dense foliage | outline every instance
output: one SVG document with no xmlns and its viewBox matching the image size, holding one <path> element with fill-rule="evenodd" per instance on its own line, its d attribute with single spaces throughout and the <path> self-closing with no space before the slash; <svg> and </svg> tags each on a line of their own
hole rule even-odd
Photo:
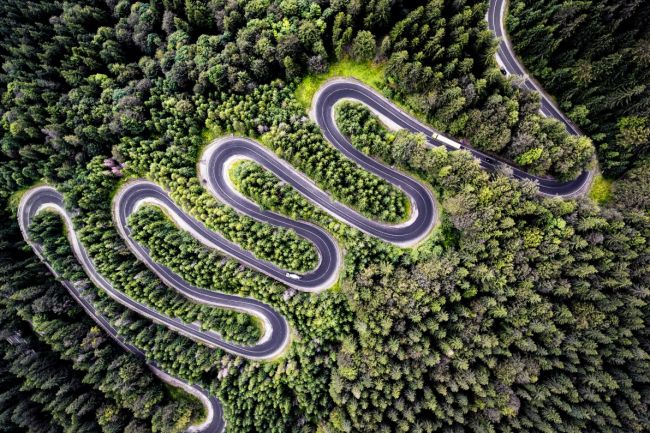
<svg viewBox="0 0 650 433">
<path fill-rule="evenodd" d="M 593 0 L 577 2 L 568 2 L 561 0 L 518 0 L 511 2 L 508 23 L 515 49 L 531 72 L 558 101 L 570 118 L 592 137 L 598 148 L 598 156 L 605 173 L 611 176 L 621 175 L 640 156 L 647 153 L 650 148 L 650 21 L 650 9 L 645 2 L 633 0 Z"/>
<path fill-rule="evenodd" d="M 614 199 L 612 205 L 620 210 L 625 212 L 643 215 L 647 213 L 650 208 L 650 157 L 637 162 L 626 174 L 621 180 L 615 183 L 613 194 Z"/>
<path fill-rule="evenodd" d="M 344 288 L 357 315 L 356 334 L 344 339 L 337 361 L 339 366 L 329 390 L 339 406 L 329 418 L 337 431 L 452 431 L 468 425 L 474 431 L 645 431 L 647 425 L 650 358 L 647 349 L 649 226 L 648 213 L 622 214 L 615 210 L 600 211 L 590 203 L 538 199 L 530 185 L 515 184 L 501 176 L 491 180 L 462 154 L 425 150 L 421 139 L 413 135 L 403 159 L 396 158 L 376 119 L 367 114 L 351 138 L 360 144 L 372 130 L 376 151 L 423 175 L 438 187 L 453 230 L 457 233 L 451 244 L 413 266 L 369 266 Z M 363 118 L 357 106 L 347 105 L 343 109 Z"/>
<path fill-rule="evenodd" d="M 483 22 L 488 2 L 476 0 L 357 1 L 259 0 L 85 0 L 75 1 L 7 0 L 0 3 L 0 128 L 0 218 L 7 222 L 0 230 L 0 431 L 176 432 L 198 417 L 196 402 L 160 384 L 140 360 L 126 353 L 95 326 L 22 241 L 14 216 L 21 190 L 43 180 L 63 191 L 78 234 L 100 272 L 127 295 L 181 321 L 196 321 L 234 341 L 250 344 L 259 338 L 260 326 L 248 315 L 193 303 L 165 285 L 130 252 L 112 224 L 111 201 L 123 178 L 143 177 L 162 185 L 183 210 L 257 256 L 297 272 L 311 269 L 319 258 L 311 244 L 290 231 L 260 223 L 220 203 L 207 192 L 196 175 L 202 149 L 214 138 L 230 132 L 253 137 L 313 180 L 336 199 L 373 219 L 399 223 L 410 211 L 402 192 L 343 157 L 326 140 L 293 94 L 304 75 L 316 77 L 341 58 L 373 63 L 382 72 L 380 90 L 436 127 L 534 172 L 569 180 L 589 164 L 593 150 L 588 139 L 569 136 L 558 122 L 540 117 L 538 97 L 521 89 L 500 73 L 493 58 L 495 42 Z M 345 271 L 336 287 L 318 295 L 296 292 L 207 248 L 174 225 L 158 207 L 145 206 L 130 218 L 136 241 L 149 249 L 154 259 L 197 286 L 262 300 L 288 318 L 292 332 L 289 350 L 274 362 L 252 362 L 196 343 L 125 309 L 92 284 L 73 258 L 58 216 L 43 212 L 30 230 L 57 271 L 74 281 L 124 339 L 169 373 L 203 385 L 224 402 L 228 432 L 579 432 L 643 432 L 650 423 L 650 347 L 648 294 L 648 162 L 641 161 L 614 187 L 609 207 L 600 209 L 587 200 L 567 201 L 537 197 L 533 183 L 514 183 L 501 173 L 487 175 L 467 153 L 426 148 L 423 135 L 388 131 L 366 108 L 346 102 L 337 108 L 337 124 L 359 149 L 428 183 L 440 200 L 442 222 L 430 238 L 416 249 L 403 250 L 376 240 L 332 218 L 256 163 L 240 162 L 229 173 L 240 191 L 265 208 L 320 225 L 335 236 L 345 254 Z M 576 85 L 562 91 L 575 106 L 586 105 L 595 131 L 605 130 L 608 138 L 594 137 L 614 171 L 641 153 L 648 136 L 643 112 L 606 114 L 591 93 Z M 544 48 L 571 59 L 568 46 L 586 20 L 577 15 L 559 13 L 565 26 L 549 29 Z M 625 49 L 617 65 L 630 64 L 634 51 L 622 24 L 612 29 Z M 627 150 L 612 155 L 612 136 Z M 643 102 L 632 89 L 629 99 L 641 109 Z M 602 40 L 609 33 L 604 25 L 593 32 Z M 527 14 L 513 1 L 517 17 Z"/>
<path fill-rule="evenodd" d="M 549 174 L 562 179 L 571 179 L 577 176 L 592 158 L 593 150 L 589 139 L 569 136 L 558 121 L 544 118 L 538 113 L 539 105 L 538 97 L 516 87 L 501 74 L 494 60 L 495 46 L 494 39 L 485 22 L 485 1 L 466 1 L 460 8 L 457 2 L 433 0 L 409 13 L 403 20 L 399 21 L 381 41 L 381 55 L 386 57 L 386 76 L 389 82 L 390 94 L 399 99 L 404 99 L 408 106 L 423 114 L 434 127 L 458 137 L 467 137 L 474 147 L 509 158 L 531 173 Z"/>
<path fill-rule="evenodd" d="M 587 203 L 566 203 L 556 200 L 540 201 L 529 186 L 522 187 L 500 178 L 491 180 L 463 155 L 426 150 L 423 138 L 402 132 L 389 134 L 369 111 L 354 104 L 343 104 L 338 111 L 339 125 L 357 146 L 382 159 L 419 172 L 439 188 L 449 215 L 448 248 L 437 248 L 414 265 L 370 265 L 356 275 L 353 282 L 343 285 L 357 319 L 354 333 L 344 338 L 337 360 L 339 367 L 329 388 L 336 404 L 341 405 L 330 416 L 330 426 L 336 431 L 438 431 L 467 425 L 478 431 L 643 431 L 647 422 L 648 373 L 650 358 L 647 352 L 648 220 L 642 203 L 620 205 L 625 214 L 610 210 L 602 213 Z M 235 170 L 241 190 L 265 203 L 296 212 L 301 202 L 249 162 Z M 630 189 L 646 183 L 641 169 L 630 177 Z M 281 197 L 280 201 L 263 197 Z"/>
<path fill-rule="evenodd" d="M 143 360 L 125 352 L 92 321 L 62 286 L 49 278 L 49 272 L 30 257 L 24 257 L 14 249 L 14 264 L 5 266 L 12 275 L 11 284 L 2 287 L 0 325 L 5 367 L 2 371 L 2 431 L 19 431 L 50 432 L 67 431 L 90 432 L 181 432 L 192 422 L 202 416 L 203 409 L 198 401 L 191 399 L 175 400 L 171 398 L 172 391 L 163 385 L 144 364 Z M 44 244 L 46 254 L 53 259 L 51 263 L 68 278 L 77 279 L 83 274 L 63 236 L 62 225 L 56 216 L 47 213 L 39 216 L 33 227 L 35 235 Z M 32 269 L 35 275 L 24 271 Z"/>
</svg>

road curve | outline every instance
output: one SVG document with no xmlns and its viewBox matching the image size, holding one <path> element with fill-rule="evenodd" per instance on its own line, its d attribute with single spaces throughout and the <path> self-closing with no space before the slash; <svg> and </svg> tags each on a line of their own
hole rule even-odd
<svg viewBox="0 0 650 433">
<path fill-rule="evenodd" d="M 409 247 L 426 237 L 435 224 L 437 212 L 434 197 L 426 186 L 399 172 L 379 163 L 358 151 L 346 141 L 339 149 L 345 156 L 402 190 L 411 201 L 411 214 L 408 220 L 399 224 L 388 224 L 377 222 L 365 217 L 356 211 L 335 200 L 306 177 L 266 148 L 255 141 L 243 138 L 234 137 L 216 140 L 207 147 L 201 160 L 200 172 L 202 178 L 207 180 L 210 190 L 222 201 L 232 206 L 236 209 L 259 220 L 295 230 L 302 236 L 301 223 L 269 211 L 260 209 L 257 205 L 241 195 L 230 183 L 228 177 L 228 164 L 237 159 L 247 159 L 257 162 L 273 173 L 280 179 L 293 187 L 308 200 L 338 219 L 384 241 L 403 247 Z M 308 224 L 307 231 L 313 230 L 313 226 Z M 330 237 L 327 233 L 323 232 L 325 237 Z"/>
<path fill-rule="evenodd" d="M 382 240 L 404 247 L 412 246 L 426 237 L 435 224 L 437 217 L 436 203 L 430 190 L 419 182 L 369 157 L 353 147 L 338 129 L 334 116 L 335 105 L 342 100 L 351 99 L 361 102 L 394 127 L 425 134 L 429 146 L 445 146 L 450 150 L 461 148 L 471 152 L 485 170 L 494 170 L 501 164 L 483 153 L 462 144 L 419 122 L 373 90 L 356 81 L 348 79 L 333 79 L 324 84 L 314 96 L 312 115 L 327 140 L 348 158 L 402 190 L 410 198 L 412 213 L 405 223 L 391 225 L 375 222 L 334 200 L 307 178 L 260 144 L 248 139 L 233 137 L 216 140 L 207 147 L 199 164 L 200 177 L 205 186 L 218 198 L 242 213 L 266 223 L 293 230 L 300 236 L 312 242 L 320 256 L 316 268 L 297 277 L 273 264 L 257 258 L 252 254 L 208 229 L 203 224 L 179 209 L 164 190 L 155 184 L 142 180 L 127 183 L 116 195 L 113 205 L 115 224 L 132 252 L 168 285 L 192 300 L 214 306 L 233 309 L 257 316 L 264 324 L 264 335 L 254 346 L 243 346 L 229 343 L 213 332 L 201 330 L 200 326 L 165 316 L 115 290 L 109 282 L 99 274 L 75 232 L 70 217 L 64 208 L 62 195 L 51 187 L 41 186 L 28 191 L 21 200 L 18 216 L 23 235 L 44 262 L 42 247 L 30 241 L 28 227 L 33 217 L 44 208 L 50 208 L 63 217 L 75 255 L 92 281 L 114 299 L 134 311 L 195 340 L 250 359 L 262 360 L 276 357 L 289 344 L 289 328 L 285 319 L 267 305 L 253 299 L 218 293 L 190 285 L 167 268 L 153 261 L 146 249 L 133 240 L 128 223 L 128 217 L 142 205 L 148 203 L 164 208 L 177 224 L 207 246 L 220 250 L 246 265 L 298 290 L 316 292 L 326 289 L 338 279 L 342 258 L 336 241 L 321 228 L 303 221 L 297 221 L 261 208 L 238 192 L 229 181 L 228 168 L 235 159 L 248 159 L 259 163 L 315 204 L 338 219 Z M 513 53 L 503 30 L 504 0 L 491 0 L 487 18 L 490 28 L 501 38 L 497 55 L 498 61 L 508 73 L 522 75 L 527 88 L 538 91 L 542 96 L 542 113 L 562 121 L 570 133 L 579 134 L 579 130 L 557 109 L 549 97 L 529 78 Z M 149 364 L 153 371 L 167 381 L 183 387 L 199 397 L 208 410 L 208 419 L 202 425 L 192 427 L 192 431 L 220 432 L 225 428 L 220 403 L 200 388 L 168 376 L 154 365 Z M 535 180 L 541 194 L 570 197 L 583 191 L 590 178 L 591 172 L 584 172 L 576 180 L 565 182 L 531 175 L 511 165 L 513 178 Z M 73 282 L 63 281 L 65 286 L 91 317 L 123 347 L 143 358 L 143 352 L 123 341 L 110 324 L 79 291 Z M 433 136 L 442 136 L 457 145 L 451 146 Z"/>
<path fill-rule="evenodd" d="M 86 251 L 76 235 L 70 217 L 63 207 L 63 196 L 51 187 L 37 187 L 25 193 L 21 200 L 18 211 L 18 222 L 25 241 L 29 244 L 40 259 L 57 278 L 91 318 L 123 348 L 146 361 L 145 353 L 137 347 L 127 343 L 105 317 L 95 309 L 91 302 L 82 294 L 77 284 L 64 279 L 48 264 L 41 245 L 32 241 L 29 235 L 29 226 L 35 215 L 46 208 L 59 214 L 62 218 L 67 229 L 67 235 L 76 257 L 94 283 L 109 293 L 113 290 L 112 286 L 97 273 Z M 223 409 L 218 399 L 199 386 L 168 375 L 153 362 L 147 362 L 148 367 L 162 380 L 174 386 L 182 388 L 199 399 L 206 409 L 206 420 L 200 424 L 191 426 L 187 432 L 222 433 L 225 429 L 225 421 L 223 415 Z"/>
<path fill-rule="evenodd" d="M 429 146 L 443 146 L 451 151 L 459 148 L 470 152 L 479 162 L 482 167 L 487 170 L 495 170 L 501 165 L 506 165 L 511 169 L 513 177 L 520 180 L 531 180 L 537 183 L 541 194 L 551 196 L 572 197 L 582 192 L 590 180 L 590 172 L 586 171 L 573 181 L 561 182 L 552 178 L 532 175 L 506 162 L 498 161 L 480 151 L 464 145 L 458 141 L 420 122 L 405 112 L 374 90 L 356 80 L 343 78 L 337 78 L 328 81 L 320 87 L 314 98 L 311 115 L 322 130 L 326 138 L 338 149 L 347 156 L 355 160 L 365 168 L 378 174 L 383 177 L 382 172 L 390 171 L 396 173 L 351 146 L 348 141 L 338 129 L 334 117 L 334 106 L 342 100 L 354 100 L 360 102 L 369 107 L 372 111 L 388 121 L 394 126 L 416 133 L 422 133 L 426 136 Z M 433 134 L 445 137 L 449 140 L 455 142 L 457 147 L 451 146 L 433 138 Z M 402 175 L 413 183 L 418 183 Z"/>
<path fill-rule="evenodd" d="M 518 59 L 509 40 L 505 25 L 505 16 L 508 0 L 490 0 L 486 17 L 489 29 L 494 33 L 498 40 L 496 59 L 498 64 L 507 75 L 516 75 L 522 78 L 522 86 L 528 90 L 538 92 L 540 96 L 540 111 L 544 116 L 554 118 L 562 123 L 570 134 L 577 136 L 582 135 L 580 130 L 556 105 L 550 96 L 535 80 L 531 78 L 526 69 Z M 568 197 L 573 197 L 584 193 L 588 187 L 594 174 L 593 169 L 582 173 L 575 180 L 561 184 L 556 181 L 557 187 L 553 190 L 544 190 L 540 181 L 540 191 L 552 195 L 558 195 Z M 548 185 L 548 178 L 545 185 Z"/>
<path fill-rule="evenodd" d="M 290 228 L 313 243 L 319 254 L 319 263 L 315 269 L 302 275 L 298 281 L 288 277 L 287 272 L 274 264 L 257 258 L 250 252 L 209 229 L 203 224 L 177 207 L 166 192 L 159 185 L 146 181 L 136 181 L 128 184 L 117 193 L 113 207 L 116 226 L 131 248 L 143 261 L 166 281 L 170 281 L 175 286 L 181 284 L 182 280 L 171 271 L 157 264 L 150 258 L 145 249 L 132 240 L 128 226 L 128 218 L 143 203 L 155 204 L 165 209 L 177 225 L 208 247 L 219 250 L 248 266 L 301 291 L 316 292 L 321 291 L 332 286 L 338 278 L 341 262 L 340 253 L 336 241 L 320 227 L 303 222 L 291 220 L 273 213 L 262 211 L 258 213 L 250 212 L 261 220 L 276 225 Z M 205 299 L 196 299 L 200 302 L 205 302 Z M 279 337 L 281 332 L 273 332 Z M 159 273 L 157 268 L 164 268 Z M 230 304 L 231 298 L 226 301 Z M 272 326 L 276 326 L 275 321 Z"/>
<path fill-rule="evenodd" d="M 169 286 L 193 301 L 217 307 L 233 309 L 258 317 L 264 325 L 263 337 L 254 345 L 248 346 L 233 344 L 214 332 L 202 330 L 199 323 L 187 323 L 177 318 L 171 318 L 147 306 L 132 299 L 113 287 L 111 283 L 98 272 L 82 244 L 76 236 L 71 219 L 64 208 L 62 195 L 52 187 L 42 186 L 33 189 L 26 193 L 21 203 L 23 211 L 19 218 L 28 225 L 32 218 L 41 208 L 51 208 L 64 217 L 77 258 L 93 281 L 113 299 L 133 311 L 194 340 L 213 348 L 219 348 L 233 354 L 255 360 L 268 360 L 277 356 L 289 345 L 289 327 L 287 321 L 273 309 L 267 305 L 254 299 L 225 294 L 193 286 L 175 274 L 168 268 L 153 261 L 145 248 L 130 238 L 128 226 L 117 226 L 122 235 L 126 231 L 125 241 L 134 254 Z M 117 194 L 120 204 L 115 209 L 120 215 L 119 223 L 125 222 L 131 212 L 135 211 L 138 205 L 135 201 L 132 192 L 138 192 L 137 188 L 126 187 Z M 158 187 L 153 184 L 142 182 L 150 188 L 146 191 L 151 194 L 152 189 L 160 194 L 156 198 L 162 202 L 167 195 Z"/>
<path fill-rule="evenodd" d="M 488 26 L 498 39 L 498 44 L 496 57 L 499 64 L 508 75 L 517 75 L 523 78 L 522 84 L 527 90 L 539 92 L 541 99 L 541 111 L 545 116 L 554 118 L 563 123 L 568 132 L 574 135 L 582 135 L 577 126 L 567 118 L 555 104 L 551 97 L 533 80 L 530 77 L 526 69 L 518 59 L 509 40 L 507 32 L 505 28 L 505 16 L 507 4 L 507 0 L 490 0 L 487 17 Z"/>
<path fill-rule="evenodd" d="M 141 180 L 129 182 L 116 193 L 113 203 L 113 219 L 118 230 L 132 253 L 169 286 L 194 301 L 214 306 L 233 309 L 257 316 L 264 324 L 264 336 L 253 346 L 243 346 L 230 343 L 211 331 L 205 331 L 196 323 L 188 324 L 176 318 L 170 318 L 147 306 L 133 300 L 113 287 L 111 283 L 98 272 L 86 250 L 76 235 L 71 218 L 64 207 L 63 196 L 51 186 L 35 187 L 23 195 L 19 208 L 18 217 L 23 235 L 44 262 L 41 246 L 31 241 L 28 232 L 30 222 L 37 213 L 46 208 L 50 209 L 61 215 L 66 225 L 69 239 L 76 257 L 92 281 L 113 299 L 133 311 L 205 345 L 225 350 L 236 355 L 256 360 L 267 360 L 279 355 L 288 346 L 290 333 L 286 320 L 267 305 L 253 299 L 218 293 L 191 285 L 168 268 L 155 262 L 146 249 L 132 238 L 127 219 L 143 205 L 150 204 L 164 208 L 178 226 L 209 247 L 220 250 L 248 266 L 299 290 L 316 292 L 328 288 L 338 279 L 342 261 L 340 250 L 332 236 L 319 227 L 302 221 L 295 221 L 273 212 L 263 210 L 240 194 L 229 182 L 228 167 L 234 159 L 246 158 L 260 163 L 323 209 L 341 220 L 383 240 L 402 246 L 411 245 L 425 237 L 435 224 L 437 210 L 433 196 L 429 189 L 399 172 L 384 167 L 362 154 L 358 156 L 351 144 L 341 144 L 347 156 L 404 190 L 411 200 L 412 215 L 407 222 L 394 225 L 377 223 L 333 200 L 302 174 L 254 141 L 233 137 L 214 141 L 207 149 L 199 165 L 202 180 L 213 194 L 239 211 L 270 224 L 291 229 L 314 244 L 319 254 L 319 262 L 315 269 L 296 277 L 271 263 L 257 258 L 252 254 L 208 229 L 205 225 L 179 209 L 165 190 L 152 182 Z M 167 381 L 184 387 L 202 400 L 208 410 L 209 420 L 193 430 L 213 432 L 222 431 L 225 425 L 220 404 L 216 398 L 208 396 L 202 389 L 166 375 L 153 364 L 149 364 L 153 371 Z M 66 287 L 88 313 L 127 350 L 144 357 L 144 353 L 137 348 L 125 343 L 110 324 L 79 291 L 73 282 L 62 281 Z"/>
</svg>

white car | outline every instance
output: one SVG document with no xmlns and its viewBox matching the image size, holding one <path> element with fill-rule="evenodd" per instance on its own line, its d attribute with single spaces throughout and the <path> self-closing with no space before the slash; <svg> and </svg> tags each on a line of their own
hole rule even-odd
<svg viewBox="0 0 650 433">
<path fill-rule="evenodd" d="M 300 280 L 301 277 L 299 275 L 292 273 L 288 273 L 288 272 L 284 275 L 287 277 L 294 280 Z"/>
</svg>

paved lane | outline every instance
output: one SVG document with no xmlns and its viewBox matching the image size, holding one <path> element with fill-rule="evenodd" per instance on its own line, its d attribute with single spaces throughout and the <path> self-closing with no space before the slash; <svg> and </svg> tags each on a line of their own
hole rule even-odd
<svg viewBox="0 0 650 433">
<path fill-rule="evenodd" d="M 545 116 L 554 118 L 563 123 L 567 131 L 573 135 L 583 135 L 579 129 L 557 106 L 553 100 L 537 82 L 531 78 L 525 68 L 518 59 L 509 40 L 505 25 L 505 16 L 507 5 L 507 0 L 490 0 L 486 18 L 490 29 L 498 39 L 497 60 L 507 75 L 519 75 L 522 79 L 522 84 L 526 89 L 538 92 L 541 98 L 540 112 Z M 594 174 L 593 171 L 584 171 L 578 178 L 570 182 L 560 183 L 550 179 L 540 179 L 540 192 L 551 195 L 558 195 L 568 197 L 573 197 L 584 193 L 588 187 Z"/>
<path fill-rule="evenodd" d="M 355 80 L 347 79 L 334 79 L 325 83 L 319 90 L 315 97 L 314 106 L 312 114 L 328 140 L 343 153 L 360 163 L 363 167 L 378 174 L 388 169 L 378 162 L 364 155 L 347 143 L 347 139 L 341 134 L 336 125 L 333 115 L 334 106 L 340 101 L 348 99 L 356 100 L 368 106 L 374 111 L 402 128 L 416 133 L 420 132 L 426 135 L 429 146 L 443 146 L 450 150 L 463 149 L 469 151 L 479 162 L 485 170 L 494 170 L 503 163 L 511 168 L 514 178 L 522 180 L 528 179 L 538 183 L 540 193 L 553 196 L 572 197 L 582 192 L 589 183 L 591 172 L 584 172 L 574 180 L 566 182 L 561 182 L 551 178 L 532 175 L 512 165 L 499 161 L 475 149 L 468 147 L 448 136 L 422 123 L 403 111 L 394 104 L 372 89 Z M 444 137 L 447 142 L 455 142 L 455 146 L 451 146 L 438 139 L 433 138 L 434 135 Z M 365 160 L 360 159 L 365 156 Z"/>
<path fill-rule="evenodd" d="M 257 316 L 264 323 L 264 335 L 255 345 L 245 346 L 229 343 L 213 332 L 201 330 L 197 324 L 189 324 L 163 315 L 115 290 L 109 281 L 100 275 L 75 233 L 70 217 L 64 208 L 62 195 L 49 186 L 36 187 L 25 194 L 21 201 L 18 218 L 23 235 L 44 262 L 42 247 L 30 241 L 28 231 L 30 221 L 42 209 L 49 208 L 63 216 L 75 255 L 92 281 L 114 299 L 139 314 L 204 344 L 247 358 L 261 360 L 274 358 L 289 345 L 289 328 L 285 319 L 267 305 L 253 299 L 218 293 L 190 285 L 166 267 L 154 262 L 146 249 L 133 240 L 127 218 L 143 204 L 150 203 L 164 208 L 177 224 L 207 246 L 218 249 L 246 265 L 298 290 L 317 292 L 332 286 L 338 278 L 342 262 L 341 253 L 335 239 L 321 228 L 303 221 L 297 221 L 261 208 L 234 189 L 228 178 L 228 167 L 236 159 L 249 159 L 261 164 L 316 205 L 336 218 L 382 240 L 404 247 L 412 246 L 424 239 L 435 225 L 438 210 L 430 189 L 406 175 L 371 158 L 354 148 L 340 132 L 334 119 L 334 107 L 340 100 L 351 99 L 362 102 L 383 118 L 400 128 L 425 134 L 430 146 L 444 146 L 451 150 L 462 148 L 472 153 L 486 170 L 494 170 L 500 163 L 419 122 L 373 90 L 353 80 L 335 79 L 324 84 L 314 97 L 312 116 L 321 128 L 326 139 L 345 156 L 405 192 L 411 202 L 412 213 L 406 222 L 394 225 L 378 223 L 334 200 L 307 178 L 260 144 L 248 139 L 233 137 L 216 140 L 204 152 L 199 165 L 202 183 L 218 198 L 242 213 L 269 224 L 293 230 L 300 236 L 310 241 L 318 251 L 319 261 L 315 269 L 300 275 L 293 274 L 255 256 L 210 230 L 201 223 L 178 208 L 163 189 L 150 182 L 142 180 L 129 183 L 119 191 L 113 204 L 115 224 L 132 252 L 168 285 L 192 300 L 214 306 L 233 309 Z M 491 0 L 487 17 L 489 25 L 500 40 L 497 58 L 508 74 L 522 75 L 524 87 L 542 94 L 542 113 L 560 120 L 571 134 L 580 134 L 579 130 L 566 118 L 537 84 L 530 79 L 512 51 L 503 28 L 504 0 Z M 192 427 L 191 431 L 221 432 L 225 425 L 221 405 L 204 390 L 168 376 L 153 364 L 149 364 L 151 369 L 164 380 L 186 389 L 199 397 L 208 410 L 208 419 L 202 425 Z M 581 193 L 590 180 L 591 172 L 584 172 L 574 181 L 562 183 L 552 179 L 533 176 L 515 167 L 511 167 L 514 178 L 530 179 L 538 183 L 541 194 L 570 197 Z M 143 358 L 145 354 L 137 348 L 124 342 L 107 320 L 98 313 L 73 282 L 61 281 L 90 316 L 124 348 Z"/>
<path fill-rule="evenodd" d="M 574 123 L 567 118 L 555 104 L 550 96 L 535 81 L 531 79 L 526 69 L 519 61 L 509 41 L 507 32 L 505 28 L 505 15 L 507 4 L 507 0 L 490 0 L 489 5 L 487 18 L 488 26 L 499 40 L 497 55 L 498 61 L 503 65 L 505 72 L 509 75 L 517 75 L 523 78 L 523 86 L 529 90 L 538 92 L 541 97 L 541 111 L 545 116 L 555 118 L 564 124 L 568 132 L 574 135 L 581 135 L 580 131 Z"/>
<path fill-rule="evenodd" d="M 98 312 L 74 282 L 63 279 L 47 262 L 41 245 L 31 241 L 28 230 L 31 222 L 37 213 L 46 208 L 56 212 L 61 215 L 67 227 L 67 234 L 75 255 L 88 275 L 95 284 L 110 294 L 114 292 L 112 286 L 97 273 L 92 262 L 76 235 L 70 218 L 63 206 L 63 196 L 51 187 L 39 187 L 31 190 L 24 195 L 21 201 L 18 212 L 19 225 L 23 236 L 37 255 L 64 286 L 75 300 L 79 303 L 89 316 L 123 348 L 141 358 L 146 360 L 144 352 L 138 348 L 126 342 L 108 320 Z M 188 432 L 220 433 L 224 431 L 225 425 L 222 406 L 217 398 L 208 394 L 206 390 L 197 385 L 192 385 L 180 379 L 172 377 L 163 371 L 153 362 L 147 362 L 148 367 L 162 380 L 174 386 L 180 387 L 200 400 L 206 409 L 206 420 L 200 424 L 191 426 Z"/>
</svg>

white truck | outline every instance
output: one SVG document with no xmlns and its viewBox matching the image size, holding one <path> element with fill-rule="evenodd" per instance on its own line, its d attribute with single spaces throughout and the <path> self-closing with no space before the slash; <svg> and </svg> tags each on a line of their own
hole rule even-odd
<svg viewBox="0 0 650 433">
<path fill-rule="evenodd" d="M 433 140 L 435 140 L 447 145 L 456 149 L 460 149 L 461 148 L 461 144 L 443 135 L 436 132 L 434 132 L 431 136 Z"/>
</svg>

